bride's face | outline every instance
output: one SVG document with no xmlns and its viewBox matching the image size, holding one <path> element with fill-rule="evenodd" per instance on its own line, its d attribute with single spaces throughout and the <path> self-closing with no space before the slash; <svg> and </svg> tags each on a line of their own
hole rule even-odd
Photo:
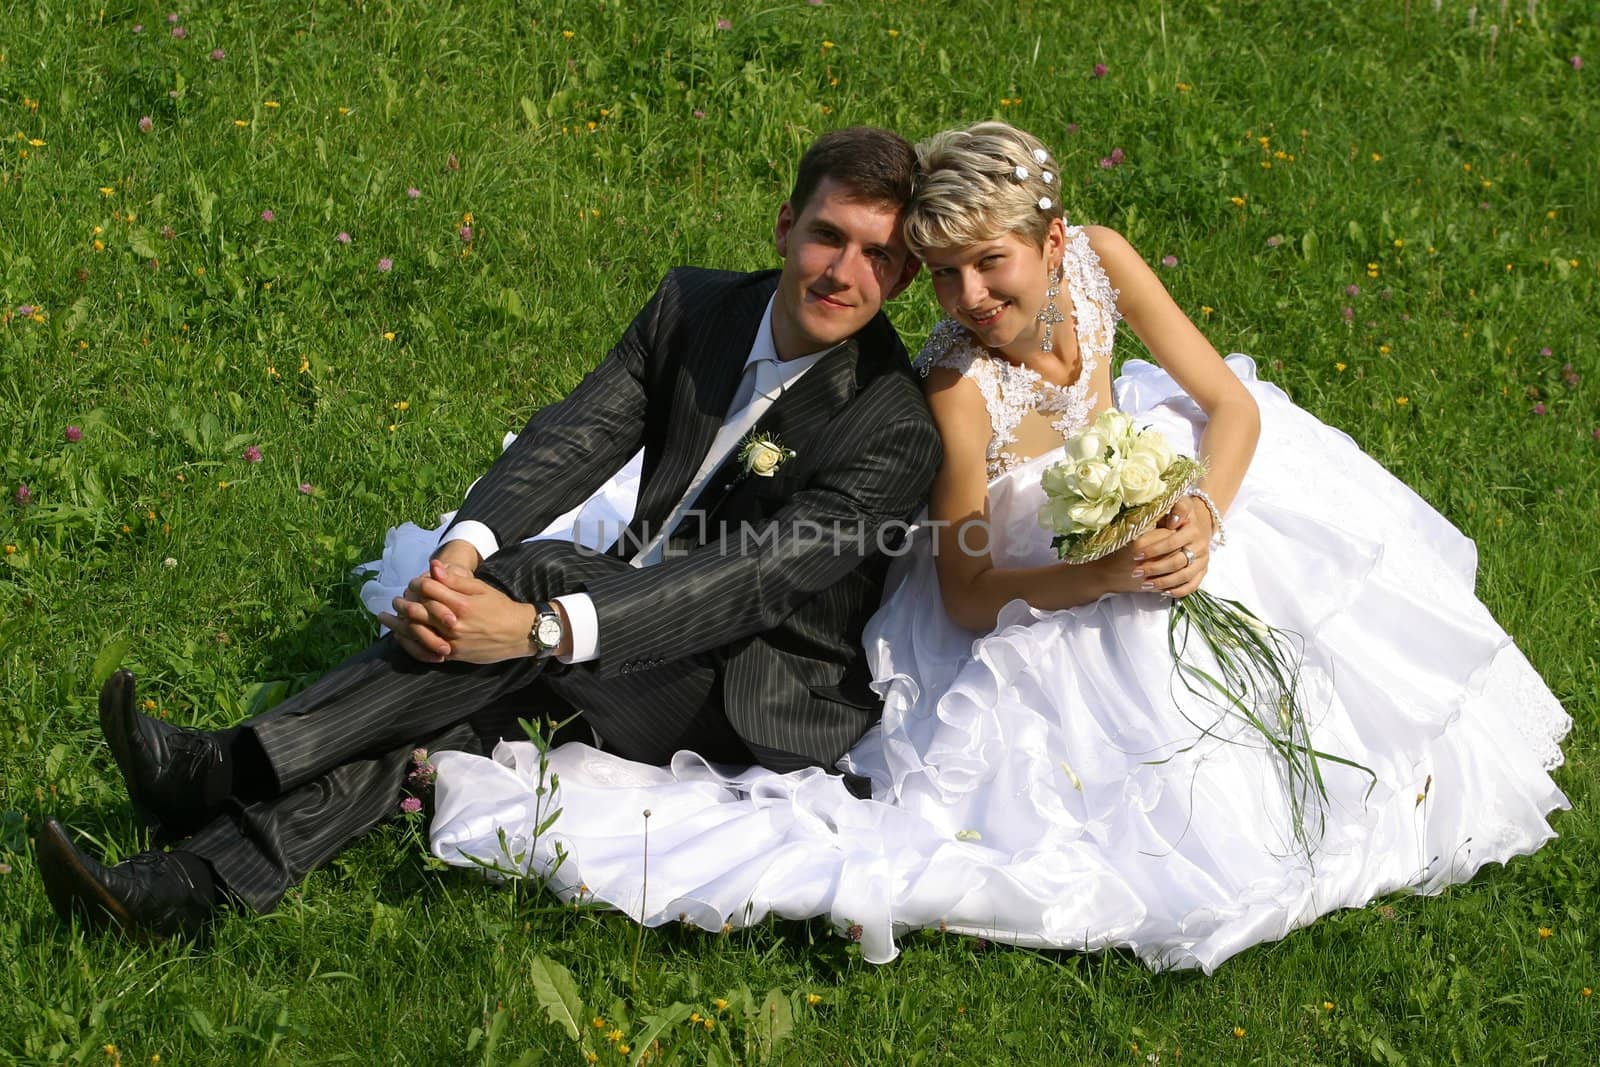
<svg viewBox="0 0 1600 1067">
<path fill-rule="evenodd" d="M 945 312 L 970 331 L 985 347 L 1021 358 L 1037 348 L 1043 332 L 1037 317 L 1045 304 L 1049 268 L 1060 264 L 1064 240 L 1063 225 L 1058 221 L 1053 223 L 1042 248 L 1013 233 L 969 246 L 926 250 L 925 259 L 937 298 Z"/>
</svg>

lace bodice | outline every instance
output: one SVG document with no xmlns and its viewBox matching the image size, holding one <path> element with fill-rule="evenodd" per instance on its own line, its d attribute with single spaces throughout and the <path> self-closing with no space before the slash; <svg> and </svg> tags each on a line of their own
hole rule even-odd
<svg viewBox="0 0 1600 1067">
<path fill-rule="evenodd" d="M 1118 320 L 1117 295 L 1081 227 L 1068 227 L 1062 268 L 1082 365 L 1074 384 L 1062 388 L 1044 380 L 1037 372 L 988 353 L 963 326 L 948 317 L 935 326 L 914 364 L 925 377 L 934 366 L 953 368 L 974 381 L 984 397 L 993 430 L 987 451 L 987 475 L 991 481 L 1027 460 L 1005 449 L 1016 441 L 1016 427 L 1033 410 L 1055 416 L 1050 425 L 1065 438 L 1080 431 L 1097 405 L 1092 382 L 1095 369 L 1110 357 Z"/>
</svg>

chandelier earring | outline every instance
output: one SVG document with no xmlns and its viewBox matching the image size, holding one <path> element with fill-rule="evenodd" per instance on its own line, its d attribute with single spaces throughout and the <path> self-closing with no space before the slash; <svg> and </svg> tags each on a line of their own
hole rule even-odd
<svg viewBox="0 0 1600 1067">
<path fill-rule="evenodd" d="M 1048 275 L 1047 302 L 1036 318 L 1043 326 L 1043 332 L 1040 344 L 1041 351 L 1048 353 L 1053 352 L 1053 327 L 1065 321 L 1065 317 L 1055 301 L 1059 295 L 1062 276 L 1061 268 L 1057 266 L 1051 269 Z"/>
</svg>

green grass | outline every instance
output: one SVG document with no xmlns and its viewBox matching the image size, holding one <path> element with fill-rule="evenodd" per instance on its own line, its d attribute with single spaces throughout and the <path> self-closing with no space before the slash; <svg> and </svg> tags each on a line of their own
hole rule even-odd
<svg viewBox="0 0 1600 1067">
<path fill-rule="evenodd" d="M 0 340 L 0 746 L 0 1063 L 199 1063 L 582 1062 L 540 1005 L 531 976 L 539 954 L 570 968 L 587 1009 L 638 1034 L 644 1016 L 679 1002 L 721 1020 L 711 1032 L 677 1022 L 681 1061 L 759 1059 L 761 1026 L 743 1019 L 735 990 L 780 991 L 795 1018 L 774 1062 L 1140 1062 L 1249 1063 L 1590 1063 L 1600 1056 L 1594 916 L 1600 849 L 1594 809 L 1600 596 L 1592 550 L 1600 496 L 1595 308 L 1600 302 L 1600 183 L 1593 178 L 1600 9 L 1594 2 L 1404 3 L 1105 4 L 769 3 L 214 3 L 183 13 L 181 42 L 155 5 L 32 0 L 0 18 Z M 874 968 L 823 925 L 777 924 L 719 937 L 671 928 L 643 933 L 617 914 L 577 912 L 424 863 L 420 824 L 395 823 L 313 876 L 270 917 L 228 919 L 208 951 L 87 938 L 56 923 L 33 870 L 33 828 L 54 813 L 115 856 L 144 846 L 94 721 L 95 678 L 120 659 L 173 721 L 213 726 L 236 720 L 265 685 L 302 684 L 371 636 L 345 572 L 377 552 L 385 526 L 446 511 L 528 413 L 574 385 L 671 265 L 771 266 L 771 225 L 798 153 L 817 132 L 852 121 L 893 125 L 913 138 L 992 115 L 1034 130 L 1060 152 L 1070 215 L 1119 227 L 1152 262 L 1220 348 L 1247 351 L 1304 406 L 1347 432 L 1478 541 L 1482 594 L 1577 720 L 1558 780 L 1574 802 L 1548 848 L 1445 893 L 1342 913 L 1229 961 L 1215 976 L 1149 973 L 1128 957 L 1022 952 L 934 934 L 911 936 L 898 963 Z M 937 316 L 925 279 L 890 308 L 913 349 Z"/>
</svg>

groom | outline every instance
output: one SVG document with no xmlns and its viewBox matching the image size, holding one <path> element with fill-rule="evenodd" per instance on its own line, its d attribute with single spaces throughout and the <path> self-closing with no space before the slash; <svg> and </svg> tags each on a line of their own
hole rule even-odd
<svg viewBox="0 0 1600 1067">
<path fill-rule="evenodd" d="M 542 409 L 469 494 L 430 565 L 384 618 L 392 633 L 266 714 L 227 730 L 204 732 L 170 726 L 137 712 L 132 675 L 118 671 L 101 693 L 101 724 L 140 817 L 180 845 L 107 867 L 76 847 L 53 818 L 38 839 L 38 863 L 54 909 L 151 937 L 199 934 L 223 900 L 269 912 L 302 877 L 396 810 L 414 747 L 484 751 L 496 738 L 507 708 L 554 719 L 579 711 L 609 752 L 660 764 L 685 747 L 722 763 L 831 767 L 879 715 L 860 649 L 861 628 L 878 603 L 892 533 L 923 503 L 940 455 L 937 435 L 903 347 L 880 307 L 907 286 L 918 269 L 899 233 L 915 162 L 910 145 L 889 131 L 858 127 L 825 134 L 806 151 L 774 229 L 782 270 L 746 274 L 685 268 L 671 270 L 615 347 L 564 400 Z M 642 447 L 645 455 L 635 518 L 607 553 L 528 538 L 583 501 Z"/>
</svg>

